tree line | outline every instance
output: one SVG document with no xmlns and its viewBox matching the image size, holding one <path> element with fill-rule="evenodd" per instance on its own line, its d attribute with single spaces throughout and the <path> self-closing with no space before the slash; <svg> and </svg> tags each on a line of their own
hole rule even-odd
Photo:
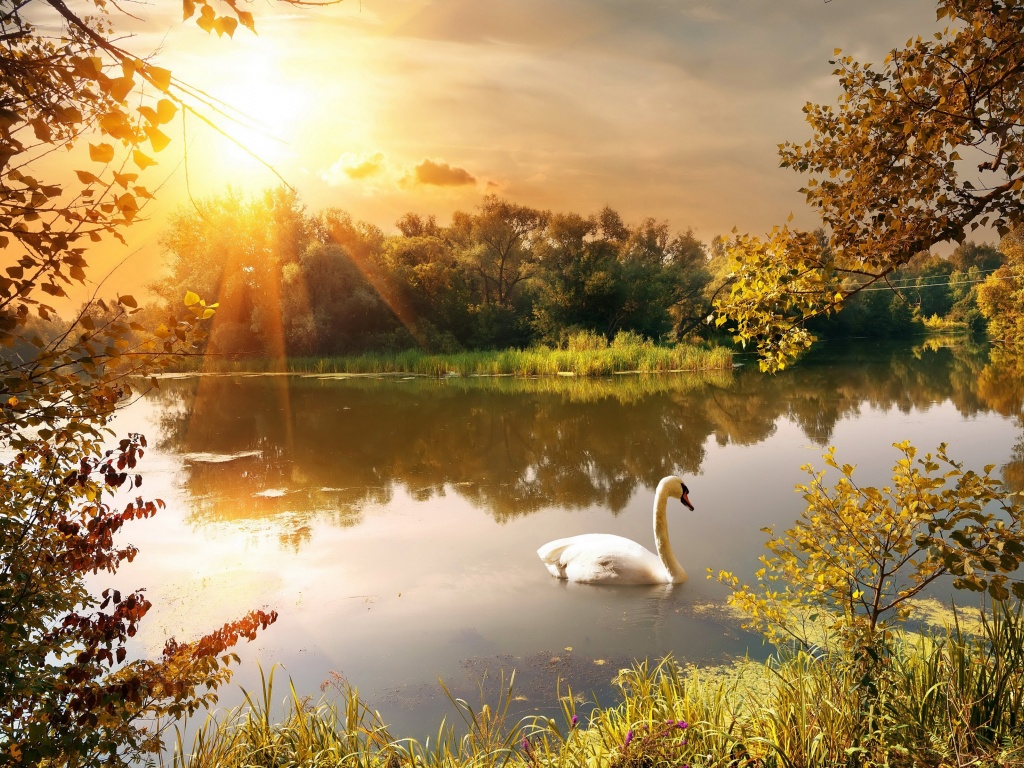
<svg viewBox="0 0 1024 768">
<path fill-rule="evenodd" d="M 169 307 L 176 305 L 187 290 L 220 303 L 211 333 L 210 351 L 256 354 L 326 355 L 419 347 L 433 351 L 522 347 L 536 343 L 559 344 L 573 332 L 587 330 L 612 338 L 624 330 L 657 340 L 682 338 L 703 328 L 710 304 L 715 265 L 708 247 L 689 230 L 677 234 L 651 217 L 629 226 L 610 207 L 593 216 L 545 211 L 489 196 L 472 212 L 456 211 L 448 227 L 411 212 L 397 220 L 398 233 L 388 234 L 337 209 L 308 214 L 294 193 L 279 188 L 250 198 L 232 190 L 177 213 L 162 241 L 169 270 L 153 288 Z"/>
<path fill-rule="evenodd" d="M 188 290 L 219 303 L 207 351 L 267 356 L 317 356 L 420 348 L 435 352 L 564 344 L 571 335 L 583 330 L 610 338 L 623 331 L 666 342 L 712 338 L 724 330 L 709 322 L 714 298 L 735 279 L 731 241 L 719 236 L 706 245 L 689 230 L 674 233 L 668 224 L 648 217 L 630 226 L 610 206 L 591 216 L 545 211 L 487 195 L 474 212 L 455 211 L 448 226 L 411 212 L 399 218 L 393 235 L 335 208 L 310 214 L 294 192 L 281 188 L 250 197 L 232 190 L 177 212 L 162 240 L 168 270 L 152 288 L 166 306 L 174 307 Z M 990 318 L 1003 317 L 980 286 L 998 271 L 1007 269 L 1007 257 L 994 245 L 967 241 L 945 258 L 922 252 L 891 276 L 888 284 L 852 295 L 839 312 L 814 318 L 808 328 L 824 337 L 896 337 L 925 330 L 925 326 L 985 331 Z M 814 233 L 820 251 L 827 252 L 829 238 L 821 231 Z"/>
</svg>

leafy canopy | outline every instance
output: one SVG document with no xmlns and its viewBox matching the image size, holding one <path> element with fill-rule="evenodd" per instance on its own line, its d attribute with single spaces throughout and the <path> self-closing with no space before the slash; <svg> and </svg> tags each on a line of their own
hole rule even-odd
<svg viewBox="0 0 1024 768">
<path fill-rule="evenodd" d="M 881 67 L 861 63 L 837 49 L 834 72 L 842 92 L 835 105 L 807 104 L 804 109 L 813 134 L 805 143 L 787 142 L 779 146 L 783 166 L 810 176 L 802 191 L 808 203 L 820 212 L 829 232 L 827 260 L 809 257 L 804 233 L 777 229 L 766 242 L 744 237 L 731 249 L 736 269 L 731 293 L 717 302 L 717 312 L 736 324 L 736 335 L 742 342 L 756 342 L 763 370 L 779 371 L 812 341 L 804 325 L 813 317 L 838 310 L 847 296 L 881 282 L 918 253 L 943 242 L 962 242 L 970 230 L 991 224 L 1003 235 L 1024 215 L 1024 47 L 1020 44 L 1024 13 L 1023 0 L 938 0 L 937 17 L 950 25 L 933 37 L 913 39 L 889 54 Z M 744 267 L 745 259 L 757 262 L 757 270 Z"/>
</svg>

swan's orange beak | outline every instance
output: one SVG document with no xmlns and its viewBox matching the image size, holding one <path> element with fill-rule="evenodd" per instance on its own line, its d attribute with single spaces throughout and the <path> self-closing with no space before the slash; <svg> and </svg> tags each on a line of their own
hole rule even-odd
<svg viewBox="0 0 1024 768">
<path fill-rule="evenodd" d="M 694 507 L 688 498 L 688 494 L 685 490 L 681 497 L 682 503 L 686 506 L 692 511 L 694 511 Z"/>
</svg>

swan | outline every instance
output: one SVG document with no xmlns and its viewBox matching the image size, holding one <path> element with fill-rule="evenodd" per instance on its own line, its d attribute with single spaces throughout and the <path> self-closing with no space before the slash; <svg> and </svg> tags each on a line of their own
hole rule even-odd
<svg viewBox="0 0 1024 768">
<path fill-rule="evenodd" d="M 632 540 L 612 534 L 585 534 L 551 541 L 536 551 L 552 576 L 574 582 L 600 584 L 668 584 L 681 583 L 687 579 L 686 571 L 674 556 L 669 541 L 666 513 L 668 497 L 677 498 L 692 511 L 695 507 L 689 502 L 687 486 L 677 476 L 667 476 L 661 480 L 657 487 L 654 504 L 654 531 L 657 555 Z"/>
</svg>

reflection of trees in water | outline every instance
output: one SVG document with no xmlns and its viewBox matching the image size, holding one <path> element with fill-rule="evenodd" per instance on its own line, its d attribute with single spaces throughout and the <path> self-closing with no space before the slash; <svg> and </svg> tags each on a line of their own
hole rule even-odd
<svg viewBox="0 0 1024 768">
<path fill-rule="evenodd" d="M 156 399 L 161 410 L 164 449 L 181 454 L 259 451 L 258 455 L 223 463 L 185 462 L 188 490 L 196 498 L 195 519 L 204 522 L 273 518 L 296 531 L 325 516 L 342 525 L 356 523 L 365 505 L 388 503 L 395 485 L 419 500 L 454 493 L 503 520 L 551 506 L 581 508 L 598 505 L 620 512 L 639 488 L 652 487 L 670 471 L 693 475 L 700 470 L 709 436 L 719 444 L 756 444 L 772 435 L 779 417 L 791 418 L 815 444 L 827 445 L 838 422 L 866 406 L 906 411 L 949 400 L 966 416 L 993 409 L 1005 414 L 1019 411 L 1023 378 L 1005 362 L 986 363 L 986 350 L 967 346 L 935 349 L 832 348 L 773 378 L 748 368 L 729 374 L 619 377 L 597 380 L 563 379 L 403 380 L 394 378 L 339 381 L 309 377 L 207 377 L 166 381 Z"/>
<path fill-rule="evenodd" d="M 1005 416 L 1014 416 L 1020 428 L 1024 428 L 1024 419 L 1022 419 L 1022 403 L 1024 403 L 1024 349 L 1001 347 L 997 347 L 992 350 L 990 363 L 979 373 L 977 387 L 982 396 L 992 409 Z M 1003 481 L 1014 491 L 1024 491 L 1024 435 L 1022 435 L 1013 448 L 1010 459 L 1002 468 Z"/>
</svg>

